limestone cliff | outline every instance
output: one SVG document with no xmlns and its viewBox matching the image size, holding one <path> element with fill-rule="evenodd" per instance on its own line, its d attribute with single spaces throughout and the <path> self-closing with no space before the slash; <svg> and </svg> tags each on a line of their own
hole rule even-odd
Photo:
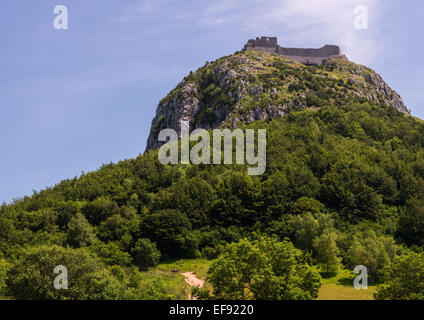
<svg viewBox="0 0 424 320">
<path fill-rule="evenodd" d="M 181 120 L 190 121 L 190 131 L 199 128 L 211 129 L 219 127 L 236 127 L 240 122 L 247 123 L 272 117 L 281 117 L 292 109 L 315 108 L 330 104 L 335 106 L 356 103 L 372 102 L 406 113 L 408 112 L 400 96 L 389 87 L 380 76 L 370 69 L 341 58 L 326 59 L 320 66 L 305 65 L 271 53 L 255 51 L 241 51 L 230 56 L 221 58 L 200 68 L 186 77 L 160 102 L 153 120 L 146 150 L 159 148 L 162 143 L 158 141 L 158 134 L 162 129 L 171 128 L 180 133 Z"/>
</svg>

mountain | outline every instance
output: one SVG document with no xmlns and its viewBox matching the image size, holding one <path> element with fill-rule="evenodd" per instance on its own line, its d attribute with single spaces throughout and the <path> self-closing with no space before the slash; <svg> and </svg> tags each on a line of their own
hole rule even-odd
<svg viewBox="0 0 424 320">
<path fill-rule="evenodd" d="M 369 68 L 350 62 L 344 57 L 327 59 L 320 65 L 307 65 L 287 59 L 277 54 L 251 50 L 245 50 L 209 63 L 184 78 L 158 105 L 147 143 L 146 150 L 156 149 L 162 144 L 157 140 L 159 131 L 168 127 L 181 133 L 180 121 L 190 121 L 190 131 L 198 128 L 211 129 L 219 127 L 237 127 L 240 123 L 249 123 L 275 117 L 281 117 L 292 110 L 299 110 L 327 105 L 337 106 L 355 102 L 369 102 L 384 105 L 404 113 L 409 113 L 400 96 L 387 85 L 379 75 Z"/>
<path fill-rule="evenodd" d="M 321 276 L 335 275 L 333 287 L 343 278 L 343 290 L 349 290 L 344 281 L 355 276 L 352 271 L 359 265 L 367 266 L 371 282 L 387 284 L 378 293 L 377 298 L 422 299 L 424 276 L 424 122 L 410 115 L 400 97 L 373 71 L 342 58 L 325 59 L 322 64 L 304 65 L 272 53 L 245 50 L 207 64 L 187 77 L 160 102 L 149 138 L 148 151 L 136 158 L 103 165 L 98 170 L 69 179 L 28 196 L 0 206 L 0 297 L 15 299 L 182 299 L 188 295 L 183 277 L 170 271 L 177 259 L 205 259 L 182 262 L 190 268 L 199 267 L 203 271 L 210 265 L 207 282 L 216 298 L 315 299 L 321 285 Z M 192 128 L 237 127 L 243 129 L 266 129 L 266 170 L 263 175 L 249 176 L 245 165 L 164 165 L 159 162 L 156 138 L 161 128 L 179 128 L 179 120 L 189 120 Z M 56 265 L 69 267 L 69 290 L 57 290 L 53 287 Z M 408 270 L 418 270 L 412 279 Z M 248 281 L 248 289 L 238 281 Z M 169 263 L 156 268 L 159 262 Z"/>
</svg>

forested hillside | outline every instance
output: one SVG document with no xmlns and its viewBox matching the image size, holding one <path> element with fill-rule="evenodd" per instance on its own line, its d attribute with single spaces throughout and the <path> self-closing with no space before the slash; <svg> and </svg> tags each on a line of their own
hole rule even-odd
<svg viewBox="0 0 424 320">
<path fill-rule="evenodd" d="M 285 109 L 285 117 L 257 120 L 248 124 L 237 122 L 240 128 L 267 129 L 267 170 L 263 176 L 249 176 L 244 165 L 161 165 L 158 160 L 157 151 L 152 150 L 134 159 L 104 165 L 97 171 L 83 174 L 9 204 L 2 204 L 0 211 L 0 296 L 13 299 L 175 299 L 163 283 L 147 281 L 142 272 L 161 262 L 184 258 L 200 258 L 217 259 L 210 268 L 207 281 L 213 290 L 198 293 L 200 298 L 267 299 L 312 299 L 317 297 L 322 277 L 344 268 L 351 269 L 358 265 L 367 265 L 371 283 L 382 285 L 375 296 L 382 299 L 424 299 L 424 193 L 424 123 L 385 104 L 360 98 L 349 101 L 351 86 L 347 81 L 335 82 L 317 82 L 347 94 L 338 96 L 329 91 L 328 99 L 314 95 L 311 88 L 303 106 L 293 105 Z M 68 266 L 71 281 L 69 290 L 55 290 L 52 285 L 55 265 Z M 303 90 L 292 85 L 289 92 Z M 204 120 L 209 111 L 205 107 Z"/>
</svg>

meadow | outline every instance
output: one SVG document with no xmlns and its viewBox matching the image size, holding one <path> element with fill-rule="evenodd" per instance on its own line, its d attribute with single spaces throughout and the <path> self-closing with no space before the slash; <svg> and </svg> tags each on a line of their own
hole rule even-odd
<svg viewBox="0 0 424 320">
<path fill-rule="evenodd" d="M 205 280 L 208 269 L 215 260 L 199 259 L 181 259 L 183 260 L 171 261 L 160 264 L 156 267 L 152 268 L 148 271 L 143 273 L 146 281 L 153 281 L 157 279 L 163 280 L 169 293 L 175 296 L 176 299 L 186 300 L 190 292 L 190 287 L 186 282 L 181 273 L 188 272 L 194 272 L 198 278 Z M 356 275 L 351 270 L 343 269 L 330 276 L 322 275 L 322 283 L 319 294 L 318 300 L 375 300 L 373 295 L 376 291 L 377 285 L 368 284 L 368 289 L 354 289 L 353 282 Z M 176 273 L 172 271 L 176 269 Z"/>
</svg>

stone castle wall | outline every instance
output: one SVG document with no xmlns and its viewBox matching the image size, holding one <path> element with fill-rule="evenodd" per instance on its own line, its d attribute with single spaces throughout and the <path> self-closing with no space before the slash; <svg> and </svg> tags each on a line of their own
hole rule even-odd
<svg viewBox="0 0 424 320">
<path fill-rule="evenodd" d="M 323 60 L 335 57 L 343 57 L 340 47 L 333 45 L 326 45 L 321 48 L 317 49 L 291 48 L 285 48 L 278 45 L 276 37 L 263 37 L 259 38 L 256 38 L 256 40 L 250 39 L 244 47 L 244 50 L 254 50 L 278 54 L 283 56 L 288 59 L 307 64 L 321 64 Z"/>
</svg>

